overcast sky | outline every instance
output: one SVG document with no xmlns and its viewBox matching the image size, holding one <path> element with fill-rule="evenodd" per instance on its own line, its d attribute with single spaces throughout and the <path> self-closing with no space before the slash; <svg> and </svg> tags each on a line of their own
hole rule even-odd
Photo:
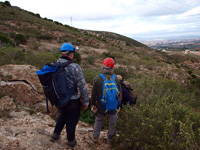
<svg viewBox="0 0 200 150">
<path fill-rule="evenodd" d="M 21 8 L 31 12 L 40 14 L 41 17 L 51 19 L 77 28 L 84 29 L 100 31 L 106 31 L 113 32 L 127 36 L 138 40 L 141 38 L 151 39 L 152 38 L 159 38 L 169 36 L 175 36 L 196 35 L 200 36 L 200 0 L 8 0 L 12 6 L 17 6 Z"/>
</svg>

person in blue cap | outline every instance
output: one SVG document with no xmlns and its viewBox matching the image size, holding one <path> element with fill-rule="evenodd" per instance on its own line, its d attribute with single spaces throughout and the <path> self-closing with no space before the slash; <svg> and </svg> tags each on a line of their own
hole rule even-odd
<svg viewBox="0 0 200 150">
<path fill-rule="evenodd" d="M 88 91 L 86 87 L 86 83 L 81 68 L 78 64 L 74 63 L 71 63 L 65 67 L 66 79 L 68 86 L 77 88 L 77 93 L 71 96 L 71 98 L 68 104 L 63 108 L 59 110 L 60 114 L 56 123 L 55 128 L 50 140 L 53 142 L 58 140 L 60 136 L 60 134 L 64 127 L 65 124 L 66 126 L 67 138 L 68 142 L 67 145 L 72 148 L 76 146 L 77 142 L 75 136 L 75 129 L 80 117 L 81 106 L 83 103 L 84 107 L 84 110 L 88 108 L 89 102 L 89 96 Z M 62 52 L 62 57 L 57 60 L 58 63 L 65 63 L 69 61 L 73 61 L 74 54 L 76 49 L 74 47 L 71 43 L 64 43 L 60 49 L 61 54 Z M 82 102 L 80 100 L 79 93 L 78 95 L 78 90 L 80 91 Z"/>
</svg>

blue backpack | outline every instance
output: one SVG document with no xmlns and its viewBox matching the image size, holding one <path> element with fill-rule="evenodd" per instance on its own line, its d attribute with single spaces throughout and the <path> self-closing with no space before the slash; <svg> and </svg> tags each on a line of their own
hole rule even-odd
<svg viewBox="0 0 200 150">
<path fill-rule="evenodd" d="M 111 78 L 112 79 L 107 79 L 104 74 L 99 74 L 102 79 L 103 79 L 102 90 L 102 97 L 100 101 L 100 110 L 102 110 L 106 112 L 109 111 L 113 111 L 117 109 L 118 105 L 118 96 L 119 90 L 116 82 L 115 81 L 116 76 L 114 73 Z"/>
<path fill-rule="evenodd" d="M 66 63 L 61 64 L 56 62 L 52 64 L 47 64 L 40 70 L 36 71 L 36 73 L 38 76 L 41 84 L 42 84 L 45 96 L 47 101 L 48 99 L 53 107 L 55 104 L 55 106 L 60 109 L 66 106 L 70 100 L 72 95 L 76 94 L 77 92 L 77 88 L 73 87 L 74 88 L 69 88 L 67 84 L 66 79 L 64 68 L 71 63 L 73 62 L 69 61 Z M 47 102 L 47 112 L 49 112 L 48 108 L 48 100 Z"/>
</svg>

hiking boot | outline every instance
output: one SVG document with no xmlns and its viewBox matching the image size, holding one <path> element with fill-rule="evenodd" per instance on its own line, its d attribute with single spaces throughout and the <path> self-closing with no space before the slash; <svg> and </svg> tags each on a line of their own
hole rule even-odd
<svg viewBox="0 0 200 150">
<path fill-rule="evenodd" d="M 89 133 L 90 140 L 91 138 L 94 143 L 99 143 L 99 138 L 94 138 L 92 133 Z"/>
<path fill-rule="evenodd" d="M 109 148 L 112 148 L 113 144 L 113 141 L 111 140 L 107 140 L 107 144 Z"/>
<path fill-rule="evenodd" d="M 68 141 L 68 142 L 67 144 L 68 148 L 74 148 L 77 144 L 77 142 L 75 138 L 73 141 Z"/>
<path fill-rule="evenodd" d="M 53 133 L 51 136 L 50 141 L 53 142 L 57 141 L 59 139 L 60 135 L 61 134 Z"/>
</svg>

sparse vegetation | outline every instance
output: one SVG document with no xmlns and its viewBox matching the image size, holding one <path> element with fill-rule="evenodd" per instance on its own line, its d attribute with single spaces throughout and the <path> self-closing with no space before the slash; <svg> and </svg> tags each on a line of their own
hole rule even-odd
<svg viewBox="0 0 200 150">
<path fill-rule="evenodd" d="M 75 53 L 74 57 L 74 61 L 82 67 L 85 79 L 88 84 L 93 84 L 93 78 L 103 71 L 97 64 L 101 65 L 101 61 L 109 56 L 115 60 L 115 66 L 114 73 L 121 75 L 133 85 L 134 89 L 138 96 L 138 102 L 136 106 L 132 107 L 128 106 L 123 108 L 119 115 L 118 126 L 117 131 L 119 136 L 115 140 L 115 145 L 114 149 L 136 149 L 140 150 L 149 149 L 175 149 L 179 150 L 186 149 L 190 150 L 200 149 L 200 112 L 199 114 L 200 103 L 199 99 L 200 95 L 199 86 L 200 88 L 200 71 L 190 64 L 200 64 L 200 58 L 192 55 L 169 55 L 165 53 L 154 51 L 141 43 L 134 40 L 114 33 L 95 31 L 88 31 L 74 28 L 46 18 L 42 19 L 39 14 L 35 14 L 18 8 L 11 7 L 10 3 L 6 2 L 0 4 L 0 24 L 1 28 L 0 35 L 0 66 L 7 64 L 29 64 L 37 67 L 42 68 L 44 64 L 53 62 L 61 56 L 57 49 L 63 42 L 70 42 L 83 48 L 79 53 Z M 93 124 L 94 122 L 94 116 L 91 116 L 91 111 L 82 112 L 81 120 Z M 31 114 L 36 113 L 31 108 L 29 112 Z M 0 117 L 5 116 L 2 111 Z M 0 98 L 5 95 L 0 94 Z"/>
<path fill-rule="evenodd" d="M 74 62 L 79 63 L 81 63 L 81 57 L 80 53 L 76 52 L 74 55 Z"/>
<path fill-rule="evenodd" d="M 96 70 L 92 69 L 87 69 L 89 70 L 85 70 L 83 71 L 85 79 L 87 83 L 93 84 L 93 78 L 97 75 L 101 73 L 101 70 L 99 69 Z"/>
<path fill-rule="evenodd" d="M 124 78 L 127 78 L 128 76 L 128 70 L 127 72 L 126 68 L 120 66 L 120 67 L 114 69 L 114 73 L 118 75 L 120 75 Z"/>
<path fill-rule="evenodd" d="M 87 59 L 88 64 L 92 65 L 94 63 L 95 59 L 95 57 L 93 56 L 88 56 Z"/>
<path fill-rule="evenodd" d="M 4 4 L 9 7 L 11 6 L 10 2 L 9 1 L 5 1 Z"/>
<path fill-rule="evenodd" d="M 112 54 L 108 52 L 107 54 L 107 52 L 103 52 L 103 54 L 102 54 L 104 58 L 110 57 L 111 58 L 115 59 L 115 58 Z"/>
<path fill-rule="evenodd" d="M 16 45 L 23 44 L 27 43 L 26 42 L 26 39 L 24 35 L 22 34 L 16 34 L 14 37 L 14 38 Z"/>
<path fill-rule="evenodd" d="M 0 33 L 0 46 L 14 46 L 14 44 L 10 38 L 5 35 L 1 35 Z"/>
<path fill-rule="evenodd" d="M 127 106 L 120 112 L 118 122 L 118 131 L 119 137 L 116 137 L 115 141 L 116 149 L 181 149 L 199 149 L 200 145 L 199 140 L 199 135 L 200 115 L 197 111 L 196 113 L 194 108 L 199 108 L 200 104 L 198 101 L 200 95 L 195 92 L 196 91 L 191 92 L 186 89 L 175 81 L 159 78 L 161 79 L 156 78 L 149 79 L 144 79 L 135 80 L 133 84 L 138 95 L 139 99 L 137 106 L 133 107 Z"/>
<path fill-rule="evenodd" d="M 86 110 L 81 112 L 81 115 L 80 120 L 84 122 L 91 124 L 89 125 L 94 125 L 95 121 L 95 114 L 92 113 L 90 109 L 92 108 L 90 108 Z"/>
<path fill-rule="evenodd" d="M 0 65 L 9 64 L 19 64 L 23 63 L 23 62 L 25 58 L 25 53 L 21 50 L 19 48 L 9 47 L 7 48 L 1 48 L 0 51 Z"/>
</svg>

